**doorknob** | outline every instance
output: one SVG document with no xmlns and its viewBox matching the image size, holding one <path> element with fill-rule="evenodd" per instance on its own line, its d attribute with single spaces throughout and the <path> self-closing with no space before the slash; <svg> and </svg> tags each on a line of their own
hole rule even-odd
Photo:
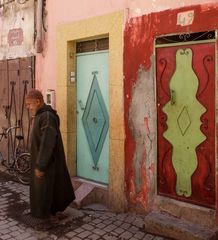
<svg viewBox="0 0 218 240">
<path fill-rule="evenodd" d="M 96 125 L 97 123 L 98 122 L 96 117 L 95 118 L 94 116 L 93 121 Z"/>
</svg>

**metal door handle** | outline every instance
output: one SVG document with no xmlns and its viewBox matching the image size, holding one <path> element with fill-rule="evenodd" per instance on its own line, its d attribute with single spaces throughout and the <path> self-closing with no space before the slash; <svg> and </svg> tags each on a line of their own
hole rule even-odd
<svg viewBox="0 0 218 240">
<path fill-rule="evenodd" d="M 174 105 L 176 101 L 175 90 L 170 89 L 172 90 L 170 90 L 171 94 L 171 105 Z"/>
</svg>

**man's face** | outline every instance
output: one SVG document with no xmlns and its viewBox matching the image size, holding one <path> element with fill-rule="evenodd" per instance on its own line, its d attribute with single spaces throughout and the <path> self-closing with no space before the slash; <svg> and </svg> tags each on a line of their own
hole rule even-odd
<svg viewBox="0 0 218 240">
<path fill-rule="evenodd" d="M 39 108 L 40 108 L 41 104 L 39 99 L 27 98 L 26 97 L 25 101 L 27 109 L 29 109 L 34 116 Z"/>
</svg>

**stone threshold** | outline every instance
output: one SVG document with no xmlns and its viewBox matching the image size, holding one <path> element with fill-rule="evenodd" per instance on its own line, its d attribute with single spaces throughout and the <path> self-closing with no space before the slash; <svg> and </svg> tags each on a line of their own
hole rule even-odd
<svg viewBox="0 0 218 240">
<path fill-rule="evenodd" d="M 213 228 L 204 226 L 191 222 L 171 216 L 162 213 L 157 211 L 153 211 L 148 214 L 145 219 L 144 230 L 152 234 L 156 234 L 164 237 L 168 237 L 177 240 L 218 240 L 218 228 L 214 227 Z"/>
<path fill-rule="evenodd" d="M 93 182 L 76 177 L 75 177 L 71 179 L 75 192 L 76 199 L 74 201 L 71 205 L 73 207 L 78 209 L 90 204 L 97 203 L 104 204 L 102 205 L 108 206 L 108 187 L 105 185 Z"/>
</svg>

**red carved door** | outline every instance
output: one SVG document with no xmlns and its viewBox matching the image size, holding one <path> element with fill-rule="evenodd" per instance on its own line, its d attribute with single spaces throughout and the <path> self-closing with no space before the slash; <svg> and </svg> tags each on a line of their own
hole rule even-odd
<svg viewBox="0 0 218 240">
<path fill-rule="evenodd" d="M 201 44 L 165 47 L 156 48 L 156 66 L 157 88 L 157 100 L 158 156 L 158 165 L 157 169 L 158 181 L 158 194 L 187 202 L 212 208 L 215 206 L 215 43 L 205 43 Z"/>
</svg>

